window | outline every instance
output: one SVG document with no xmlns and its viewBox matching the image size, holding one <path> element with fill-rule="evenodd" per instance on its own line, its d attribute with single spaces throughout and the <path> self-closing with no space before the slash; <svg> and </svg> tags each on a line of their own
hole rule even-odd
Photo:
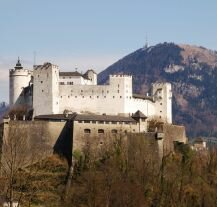
<svg viewBox="0 0 217 207">
<path fill-rule="evenodd" d="M 104 121 L 98 121 L 99 124 L 104 124 Z"/>
<path fill-rule="evenodd" d="M 43 81 L 40 82 L 43 83 Z"/>
<path fill-rule="evenodd" d="M 65 85 L 64 82 L 60 82 L 60 85 Z"/>
<path fill-rule="evenodd" d="M 96 97 L 99 98 L 99 96 Z"/>
<path fill-rule="evenodd" d="M 44 92 L 44 90 L 41 91 Z"/>
<path fill-rule="evenodd" d="M 119 97 L 122 98 L 122 96 Z"/>
<path fill-rule="evenodd" d="M 78 121 L 78 123 L 84 123 L 82 121 Z"/>
<path fill-rule="evenodd" d="M 96 121 L 92 121 L 93 124 L 96 124 Z"/>
<path fill-rule="evenodd" d="M 86 134 L 90 134 L 91 132 L 91 130 L 89 129 L 84 129 L 84 133 Z"/>
<path fill-rule="evenodd" d="M 115 98 L 115 96 L 112 97 Z"/>
<path fill-rule="evenodd" d="M 83 90 L 80 91 L 83 92 Z"/>
<path fill-rule="evenodd" d="M 117 122 L 116 121 L 112 121 L 112 124 L 117 124 Z"/>
<path fill-rule="evenodd" d="M 162 103 L 159 104 L 162 105 Z"/>
<path fill-rule="evenodd" d="M 104 123 L 108 124 L 111 122 L 107 121 Z"/>
<path fill-rule="evenodd" d="M 109 93 L 109 91 L 106 92 Z"/>
<path fill-rule="evenodd" d="M 86 120 L 85 119 L 84 123 L 90 123 L 90 121 Z"/>
<path fill-rule="evenodd" d="M 117 134 L 118 130 L 117 132 L 117 129 L 112 129 L 111 133 L 112 131 L 112 134 Z"/>
<path fill-rule="evenodd" d="M 117 90 L 118 93 L 121 91 Z"/>
<path fill-rule="evenodd" d="M 104 134 L 104 129 L 98 129 L 98 133 L 100 134 Z"/>
</svg>

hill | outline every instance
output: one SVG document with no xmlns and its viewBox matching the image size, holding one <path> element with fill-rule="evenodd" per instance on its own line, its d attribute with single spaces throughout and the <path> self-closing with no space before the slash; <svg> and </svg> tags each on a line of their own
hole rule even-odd
<svg viewBox="0 0 217 207">
<path fill-rule="evenodd" d="M 8 109 L 8 104 L 5 102 L 0 102 L 0 123 L 5 113 Z"/>
<path fill-rule="evenodd" d="M 217 62 L 217 52 L 202 47 L 186 45 L 179 45 L 172 43 L 162 43 L 154 46 L 141 48 L 123 58 L 107 68 L 99 74 L 98 79 L 99 83 L 104 85 L 108 80 L 109 74 L 129 74 L 133 75 L 134 92 L 144 94 L 147 92 L 153 82 L 160 81 L 172 82 L 173 92 L 173 115 L 174 123 L 179 124 L 184 124 L 186 127 L 188 136 L 192 137 L 199 136 L 217 136 L 217 127 L 216 123 L 217 119 Z"/>
</svg>

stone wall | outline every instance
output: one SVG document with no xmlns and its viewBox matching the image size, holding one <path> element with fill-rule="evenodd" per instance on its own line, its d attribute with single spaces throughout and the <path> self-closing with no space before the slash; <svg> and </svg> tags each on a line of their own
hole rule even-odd
<svg viewBox="0 0 217 207">
<path fill-rule="evenodd" d="M 187 143 L 187 139 L 185 131 L 185 127 L 183 126 L 173 125 L 165 124 L 163 127 L 164 137 L 163 141 L 164 149 L 164 153 L 168 153 L 169 152 L 174 151 L 174 142 L 178 142 Z"/>
<path fill-rule="evenodd" d="M 102 149 L 106 149 L 107 145 L 112 144 L 116 139 L 123 138 L 128 142 L 129 152 L 137 153 L 137 151 L 141 153 L 141 150 L 145 150 L 143 156 L 147 156 L 159 158 L 166 154 L 174 151 L 174 142 L 176 141 L 186 143 L 187 139 L 185 135 L 185 128 L 182 126 L 168 125 L 164 125 L 162 133 L 163 134 L 163 138 L 158 139 L 156 132 L 148 133 L 138 133 L 138 124 L 113 124 L 111 123 L 107 124 L 79 123 L 79 121 L 74 121 L 70 120 L 66 122 L 56 121 L 12 121 L 0 125 L 0 136 L 1 142 L 7 143 L 10 137 L 17 136 L 19 139 L 23 137 L 26 143 L 24 146 L 30 154 L 33 152 L 39 155 L 44 154 L 47 156 L 55 152 L 64 156 L 68 159 L 69 163 L 71 162 L 72 152 L 78 150 L 82 152 L 86 147 L 90 147 L 94 150 Z M 88 132 L 89 129 L 91 133 Z"/>
</svg>

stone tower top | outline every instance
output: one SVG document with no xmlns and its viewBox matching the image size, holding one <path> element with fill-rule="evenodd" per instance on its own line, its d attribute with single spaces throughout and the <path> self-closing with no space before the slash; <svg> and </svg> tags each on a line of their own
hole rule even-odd
<svg viewBox="0 0 217 207">
<path fill-rule="evenodd" d="M 20 58 L 18 56 L 18 60 L 15 67 L 14 66 L 15 70 L 23 69 L 23 68 L 20 62 Z"/>
</svg>

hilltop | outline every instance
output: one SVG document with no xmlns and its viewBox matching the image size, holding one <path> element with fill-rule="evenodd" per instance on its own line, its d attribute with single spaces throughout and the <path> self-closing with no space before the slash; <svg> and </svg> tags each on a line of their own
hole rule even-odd
<svg viewBox="0 0 217 207">
<path fill-rule="evenodd" d="M 179 45 L 172 43 L 162 43 L 154 46 L 141 48 L 121 59 L 107 68 L 99 74 L 98 79 L 100 84 L 106 83 L 108 80 L 109 74 L 129 74 L 133 75 L 133 82 L 134 92 L 144 94 L 148 92 L 152 82 L 160 81 L 172 83 L 173 91 L 173 113 L 174 123 L 179 124 L 184 124 L 186 127 L 188 136 L 194 137 L 197 136 L 217 136 L 217 127 L 216 123 L 217 119 L 217 81 L 217 52 L 207 49 L 203 47 L 187 45 Z"/>
</svg>

